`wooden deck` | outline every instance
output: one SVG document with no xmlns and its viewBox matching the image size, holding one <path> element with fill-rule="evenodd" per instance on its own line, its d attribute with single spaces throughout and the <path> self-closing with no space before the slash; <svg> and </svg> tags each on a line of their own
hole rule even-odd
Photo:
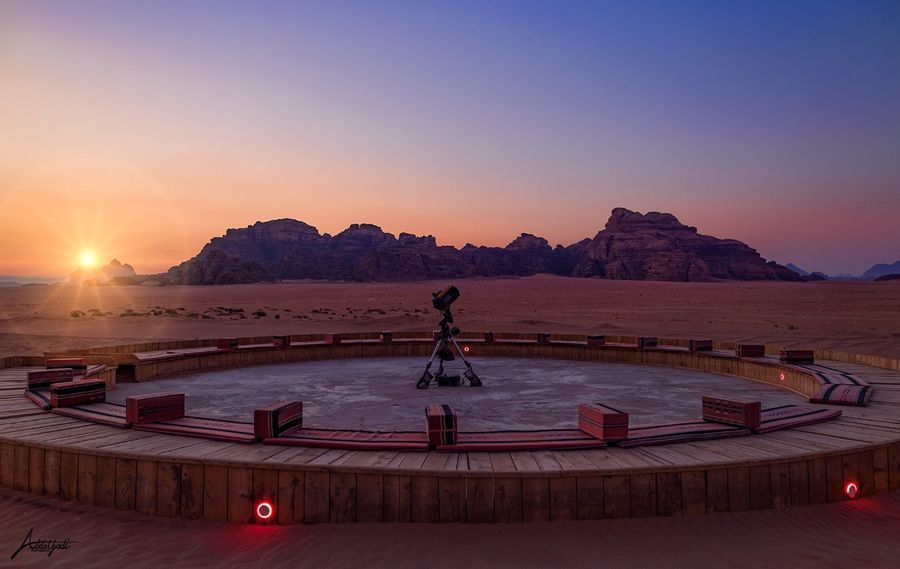
<svg viewBox="0 0 900 569">
<path fill-rule="evenodd" d="M 278 523 L 406 521 L 421 522 L 504 522 L 635 517 L 801 506 L 843 500 L 845 483 L 857 482 L 862 496 L 900 487 L 900 375 L 898 371 L 843 361 L 828 361 L 823 364 L 856 374 L 874 386 L 872 401 L 868 407 L 841 407 L 844 415 L 836 421 L 769 434 L 722 440 L 629 449 L 613 448 L 599 450 L 468 453 L 343 451 L 258 444 L 244 445 L 96 425 L 38 410 L 23 394 L 27 366 L 0 369 L 0 484 L 27 492 L 149 514 L 245 523 L 254 522 L 253 504 L 262 498 L 274 502 Z M 665 353 L 650 356 L 651 363 L 687 366 L 779 384 L 752 366 L 741 369 L 723 354 L 674 356 Z M 496 355 L 534 355 L 535 350 L 546 350 L 545 356 L 566 358 L 566 344 L 547 346 L 502 346 Z M 240 357 L 193 348 L 177 360 L 194 370 L 202 358 Z M 337 350 L 362 355 L 378 342 L 351 346 L 309 346 L 310 350 Z M 390 352 L 419 351 L 415 344 L 393 343 Z M 789 377 L 783 386 L 802 393 L 805 388 Z M 604 351 L 626 361 L 635 355 Z M 329 356 L 307 351 L 311 359 Z M 130 356 L 148 362 L 161 358 Z M 272 351 L 264 345 L 258 353 Z"/>
</svg>

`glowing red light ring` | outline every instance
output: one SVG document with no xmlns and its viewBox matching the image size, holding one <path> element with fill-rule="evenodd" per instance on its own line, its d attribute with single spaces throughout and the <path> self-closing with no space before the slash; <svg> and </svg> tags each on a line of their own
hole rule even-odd
<svg viewBox="0 0 900 569">
<path fill-rule="evenodd" d="M 858 485 L 854 482 L 848 482 L 845 487 L 845 493 L 848 497 L 852 499 L 857 497 L 859 490 Z"/>
<path fill-rule="evenodd" d="M 468 353 L 470 351 L 470 347 L 468 346 L 464 346 L 463 349 L 464 352 Z"/>
<path fill-rule="evenodd" d="M 786 378 L 785 373 L 781 372 L 779 378 L 781 381 L 785 381 Z"/>
<path fill-rule="evenodd" d="M 256 505 L 256 514 L 259 519 L 264 520 L 268 520 L 273 516 L 274 512 L 274 508 L 270 502 L 266 501 L 263 501 Z"/>
</svg>

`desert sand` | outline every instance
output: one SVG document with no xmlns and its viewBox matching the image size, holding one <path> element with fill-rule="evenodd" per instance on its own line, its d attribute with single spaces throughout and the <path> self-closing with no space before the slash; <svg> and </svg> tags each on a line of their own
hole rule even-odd
<svg viewBox="0 0 900 569">
<path fill-rule="evenodd" d="M 99 509 L 0 490 L 0 555 L 12 555 L 31 527 L 35 538 L 76 540 L 70 549 L 52 555 L 24 551 L 14 560 L 2 556 L 1 566 L 68 567 L 176 566 L 431 567 L 707 567 L 896 567 L 900 551 L 900 495 L 888 494 L 826 506 L 688 517 L 543 524 L 438 526 L 378 524 L 270 527 L 217 525 L 198 521 L 170 520 Z M 610 281 L 538 276 L 519 279 L 468 280 L 456 282 L 463 295 L 454 307 L 460 327 L 473 330 L 541 331 L 699 337 L 756 342 L 784 342 L 799 347 L 833 348 L 900 357 L 900 283 L 675 283 Z M 110 287 L 40 286 L 0 289 L 0 355 L 39 353 L 48 350 L 155 339 L 326 332 L 434 329 L 439 315 L 430 307 L 430 293 L 447 283 L 436 282 L 369 284 L 303 282 L 209 287 Z"/>
<path fill-rule="evenodd" d="M 540 276 L 514 279 L 470 279 L 456 282 L 463 294 L 453 307 L 458 325 L 465 330 L 541 331 L 682 337 L 701 337 L 752 342 L 784 342 L 799 347 L 830 348 L 900 357 L 900 282 L 872 283 L 819 282 L 815 283 L 755 282 L 692 283 L 619 281 Z M 64 348 L 129 342 L 133 340 L 326 332 L 399 330 L 434 330 L 440 315 L 430 306 L 430 293 L 448 284 L 443 282 L 388 283 L 345 283 L 301 282 L 291 283 L 214 286 L 130 287 L 27 286 L 0 290 L 0 355 L 35 353 Z"/>
</svg>

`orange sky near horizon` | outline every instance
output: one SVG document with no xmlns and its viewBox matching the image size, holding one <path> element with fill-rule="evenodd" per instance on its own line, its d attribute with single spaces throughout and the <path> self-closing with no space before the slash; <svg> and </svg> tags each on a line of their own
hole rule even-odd
<svg viewBox="0 0 900 569">
<path fill-rule="evenodd" d="M 812 27 L 807 43 L 797 44 L 793 22 L 809 20 L 806 8 L 792 7 L 780 35 L 767 8 L 738 19 L 722 11 L 717 22 L 689 21 L 686 28 L 659 12 L 587 3 L 556 12 L 551 3 L 447 6 L 435 12 L 428 6 L 315 3 L 207 6 L 204 2 L 84 2 L 78 11 L 65 2 L 8 0 L 0 10 L 0 275 L 63 277 L 76 268 L 79 252 L 92 249 L 104 264 L 115 257 L 143 274 L 161 272 L 195 255 L 213 236 L 260 221 L 293 217 L 334 235 L 352 223 L 374 223 L 390 233 L 434 234 L 439 244 L 504 246 L 524 231 L 566 246 L 602 230 L 612 207 L 669 212 L 706 235 L 743 240 L 768 259 L 821 271 L 860 273 L 873 264 L 900 258 L 898 120 L 892 58 L 879 43 L 824 43 Z M 890 18 L 876 19 L 846 36 L 896 41 Z M 807 64 L 803 76 L 783 51 Z M 856 25 L 836 12 L 834 25 Z M 842 78 L 859 73 L 857 83 Z"/>
</svg>

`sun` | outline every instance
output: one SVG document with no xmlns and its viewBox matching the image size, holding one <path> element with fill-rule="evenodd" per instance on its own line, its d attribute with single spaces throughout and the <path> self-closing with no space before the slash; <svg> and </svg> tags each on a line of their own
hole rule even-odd
<svg viewBox="0 0 900 569">
<path fill-rule="evenodd" d="M 88 250 L 84 250 L 79 253 L 78 258 L 78 263 L 81 268 L 86 269 L 90 269 L 96 267 L 97 263 L 97 258 L 96 254 L 92 251 Z"/>
</svg>

